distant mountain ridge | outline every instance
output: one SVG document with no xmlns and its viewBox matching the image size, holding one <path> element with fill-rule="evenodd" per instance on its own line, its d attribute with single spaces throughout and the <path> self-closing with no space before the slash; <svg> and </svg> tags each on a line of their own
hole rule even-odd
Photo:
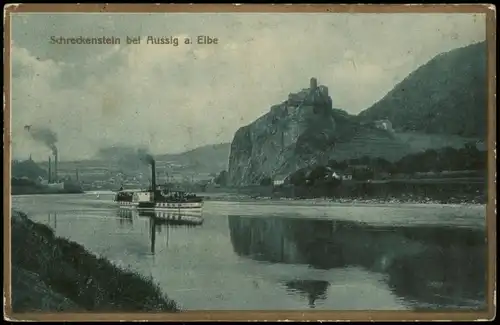
<svg viewBox="0 0 500 325">
<path fill-rule="evenodd" d="M 230 150 L 230 143 L 220 143 L 222 144 L 205 145 L 185 152 L 174 154 L 155 155 L 155 159 L 159 161 L 167 161 L 179 164 L 194 166 L 208 172 L 209 171 L 215 173 L 223 170 L 227 170 Z"/>
<path fill-rule="evenodd" d="M 185 152 L 172 154 L 159 154 L 153 155 L 157 162 L 157 166 L 168 166 L 174 172 L 187 175 L 200 174 L 217 174 L 228 168 L 228 160 L 230 149 L 230 143 L 222 143 L 220 144 L 206 145 Z M 124 146 L 113 146 L 100 149 L 95 158 L 87 160 L 71 161 L 61 161 L 58 167 L 62 170 L 74 172 L 77 168 L 83 176 L 89 170 L 99 170 L 118 171 L 130 173 L 135 173 L 144 172 L 148 168 L 146 164 L 140 160 L 137 148 Z M 39 165 L 47 170 L 48 166 L 47 161 L 40 161 Z"/>
</svg>

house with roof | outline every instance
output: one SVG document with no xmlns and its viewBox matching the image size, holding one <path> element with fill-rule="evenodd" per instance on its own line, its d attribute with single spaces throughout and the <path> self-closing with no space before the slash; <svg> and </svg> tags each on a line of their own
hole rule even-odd
<svg viewBox="0 0 500 325">
<path fill-rule="evenodd" d="M 289 175 L 285 174 L 278 174 L 273 177 L 273 186 L 278 186 L 283 185 L 289 182 Z"/>
<path fill-rule="evenodd" d="M 352 180 L 352 174 L 347 171 L 339 170 L 341 169 L 337 169 L 330 167 L 328 167 L 326 168 L 327 172 L 325 176 L 325 179 L 329 179 L 346 180 Z"/>
<path fill-rule="evenodd" d="M 332 171 L 329 175 L 332 179 L 343 180 L 352 180 L 352 174 L 346 173 L 347 172 L 336 171 Z"/>
</svg>

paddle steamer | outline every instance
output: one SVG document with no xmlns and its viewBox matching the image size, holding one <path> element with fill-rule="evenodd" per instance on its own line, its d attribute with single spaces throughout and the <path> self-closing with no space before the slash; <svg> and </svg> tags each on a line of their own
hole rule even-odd
<svg viewBox="0 0 500 325">
<path fill-rule="evenodd" d="M 149 210 L 167 212 L 167 213 L 155 214 L 170 220 L 179 220 L 188 214 L 190 217 L 186 219 L 193 220 L 192 215 L 195 215 L 195 222 L 200 222 L 203 205 L 203 198 L 195 194 L 191 194 L 181 190 L 171 190 L 166 187 L 161 187 L 156 185 L 155 161 L 151 162 L 152 177 L 151 188 L 144 190 L 125 190 L 122 188 L 116 193 L 114 200 L 120 207 L 129 208 L 136 208 L 142 210 Z"/>
</svg>

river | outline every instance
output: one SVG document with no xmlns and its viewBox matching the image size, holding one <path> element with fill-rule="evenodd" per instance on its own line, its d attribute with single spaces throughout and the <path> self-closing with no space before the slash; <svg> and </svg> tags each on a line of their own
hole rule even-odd
<svg viewBox="0 0 500 325">
<path fill-rule="evenodd" d="M 155 223 L 154 219 L 135 211 L 118 209 L 112 201 L 113 192 L 67 195 L 29 195 L 12 197 L 12 207 L 27 213 L 32 220 L 49 225 L 57 235 L 79 243 L 92 252 L 106 257 L 114 263 L 154 278 L 166 294 L 186 310 L 297 310 L 313 308 L 327 310 L 438 310 L 477 309 L 486 307 L 486 279 L 487 253 L 485 223 L 486 206 L 469 206 L 404 204 L 398 205 L 358 205 L 292 201 L 206 201 L 203 213 L 205 221 L 201 226 L 175 226 Z"/>
</svg>

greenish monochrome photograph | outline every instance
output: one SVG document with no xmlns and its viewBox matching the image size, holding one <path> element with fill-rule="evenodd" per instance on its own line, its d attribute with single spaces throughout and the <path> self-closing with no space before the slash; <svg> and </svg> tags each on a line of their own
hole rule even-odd
<svg viewBox="0 0 500 325">
<path fill-rule="evenodd" d="M 389 12 L 323 11 L 312 12 L 231 10 L 152 12 L 16 10 L 9 11 L 9 53 L 8 116 L 3 129 L 9 131 L 6 185 L 10 193 L 5 225 L 10 226 L 9 294 L 12 313 L 157 313 L 182 314 L 216 311 L 333 312 L 488 312 L 490 301 L 488 215 L 492 186 L 490 121 L 491 73 L 486 11 L 470 12 Z"/>
</svg>

